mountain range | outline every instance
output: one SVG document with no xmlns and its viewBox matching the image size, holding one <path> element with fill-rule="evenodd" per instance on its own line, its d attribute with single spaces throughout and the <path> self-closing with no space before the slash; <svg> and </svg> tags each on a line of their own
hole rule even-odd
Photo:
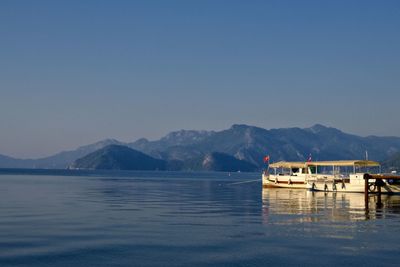
<svg viewBox="0 0 400 267">
<path fill-rule="evenodd" d="M 118 145 L 110 145 L 95 151 L 77 160 L 68 167 L 71 169 L 90 169 L 113 170 L 169 170 L 174 171 L 179 170 L 212 171 L 255 171 L 257 166 L 229 155 L 217 152 L 209 153 L 203 156 L 185 161 L 156 159 L 141 152 L 126 146 Z"/>
<path fill-rule="evenodd" d="M 221 169 L 218 165 L 223 165 L 223 170 L 236 170 L 239 165 L 246 170 L 250 165 L 257 169 L 262 169 L 264 155 L 270 155 L 271 161 L 285 160 L 290 161 L 305 161 L 311 153 L 312 160 L 364 159 L 367 151 L 369 159 L 383 162 L 400 151 L 400 137 L 385 137 L 371 136 L 363 137 L 342 132 L 337 129 L 317 124 L 309 128 L 285 128 L 269 130 L 252 126 L 235 124 L 228 129 L 220 131 L 205 131 L 183 130 L 172 132 L 158 140 L 151 141 L 143 138 L 134 142 L 126 143 L 111 139 L 104 140 L 96 143 L 81 147 L 75 150 L 61 152 L 49 157 L 37 159 L 18 159 L 0 155 L 0 168 L 56 168 L 61 169 L 74 166 L 75 161 L 93 152 L 111 145 L 124 146 L 147 155 L 153 159 L 166 161 L 166 167 L 178 170 L 183 169 L 188 170 L 192 169 L 215 170 Z M 213 159 L 211 165 L 203 164 L 207 157 Z M 251 164 L 245 168 L 243 164 Z"/>
</svg>

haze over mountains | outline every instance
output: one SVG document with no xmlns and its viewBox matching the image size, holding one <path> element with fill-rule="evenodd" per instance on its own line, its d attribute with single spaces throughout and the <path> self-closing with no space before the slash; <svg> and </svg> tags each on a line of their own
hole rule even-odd
<svg viewBox="0 0 400 267">
<path fill-rule="evenodd" d="M 384 161 L 400 151 L 400 137 L 380 137 L 374 136 L 362 137 L 345 133 L 337 129 L 317 124 L 309 128 L 287 128 L 266 130 L 262 128 L 245 125 L 234 125 L 229 129 L 221 131 L 193 131 L 184 130 L 173 132 L 158 140 L 152 141 L 143 138 L 131 143 L 125 143 L 110 139 L 105 140 L 79 148 L 75 150 L 61 152 L 55 155 L 39 159 L 17 159 L 0 155 L 0 168 L 56 168 L 61 169 L 77 166 L 78 160 L 94 152 L 112 145 L 124 146 L 134 150 L 124 151 L 130 155 L 141 152 L 140 156 L 149 156 L 153 160 L 160 160 L 164 162 L 165 169 L 182 170 L 213 170 L 234 171 L 239 170 L 246 171 L 262 169 L 264 163 L 262 159 L 266 155 L 270 155 L 272 161 L 286 160 L 305 161 L 311 153 L 313 160 L 363 159 L 367 150 L 370 160 Z M 113 152 L 107 151 L 116 157 L 122 159 L 113 147 Z M 108 168 L 126 168 L 116 163 Z M 91 166 L 79 165 L 83 168 L 97 168 L 96 164 Z M 161 165 L 153 169 L 162 169 Z M 100 160 L 95 162 L 103 164 Z M 112 160 L 108 157 L 106 161 Z"/>
</svg>

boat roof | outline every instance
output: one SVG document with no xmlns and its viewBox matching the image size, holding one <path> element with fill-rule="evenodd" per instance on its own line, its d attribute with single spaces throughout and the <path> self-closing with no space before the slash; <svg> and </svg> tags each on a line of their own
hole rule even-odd
<svg viewBox="0 0 400 267">
<path fill-rule="evenodd" d="M 306 162 L 307 167 L 308 166 L 350 166 L 369 167 L 379 166 L 381 165 L 377 162 L 368 160 L 340 160 L 338 161 L 324 161 Z"/>
<path fill-rule="evenodd" d="M 302 162 L 293 162 L 281 161 L 274 163 L 272 163 L 268 166 L 271 168 L 304 168 L 307 166 L 344 166 L 351 166 L 368 167 L 381 166 L 378 162 L 366 160 L 340 160 L 338 161 L 324 161 Z"/>
<path fill-rule="evenodd" d="M 278 161 L 280 162 L 272 163 L 268 166 L 271 168 L 305 168 L 306 166 L 306 162 L 294 162 Z"/>
</svg>

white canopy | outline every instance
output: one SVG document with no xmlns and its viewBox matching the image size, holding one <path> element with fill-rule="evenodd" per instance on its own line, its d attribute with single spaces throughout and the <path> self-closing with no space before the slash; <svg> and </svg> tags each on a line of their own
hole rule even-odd
<svg viewBox="0 0 400 267">
<path fill-rule="evenodd" d="M 322 161 L 308 162 L 304 163 L 308 166 L 348 166 L 365 167 L 369 167 L 380 166 L 380 164 L 378 162 L 366 160 L 342 160 L 338 161 Z"/>
<path fill-rule="evenodd" d="M 366 167 L 370 167 L 381 166 L 378 162 L 366 160 L 340 160 L 338 161 L 325 161 L 303 162 L 291 162 L 281 161 L 274 163 L 272 163 L 268 166 L 271 168 L 305 168 L 308 166 L 339 166 L 337 167 L 346 166 Z"/>
<path fill-rule="evenodd" d="M 304 162 L 294 162 L 278 161 L 280 162 L 273 163 L 268 166 L 271 168 L 304 168 L 306 167 L 306 163 Z"/>
</svg>

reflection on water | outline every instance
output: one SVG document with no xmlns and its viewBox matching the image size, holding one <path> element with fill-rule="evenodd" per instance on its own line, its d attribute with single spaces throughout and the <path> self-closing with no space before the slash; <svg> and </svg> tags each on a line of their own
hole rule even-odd
<svg viewBox="0 0 400 267">
<path fill-rule="evenodd" d="M 396 214 L 400 214 L 400 195 L 382 195 L 382 200 L 383 206 L 377 209 L 377 196 L 373 195 L 369 196 L 369 208 L 365 209 L 365 203 L 364 194 L 354 193 L 313 192 L 299 189 L 270 188 L 262 190 L 263 214 L 264 222 L 269 224 L 271 214 L 276 215 L 297 215 L 279 223 L 308 222 L 331 221 L 331 222 L 350 221 L 356 221 L 374 219 L 381 219 L 392 216 Z"/>
</svg>

